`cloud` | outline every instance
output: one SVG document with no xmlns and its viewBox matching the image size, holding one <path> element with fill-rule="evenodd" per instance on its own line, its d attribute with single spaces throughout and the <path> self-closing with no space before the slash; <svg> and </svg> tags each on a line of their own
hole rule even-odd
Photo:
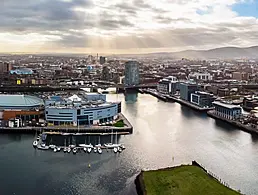
<svg viewBox="0 0 258 195">
<path fill-rule="evenodd" d="M 229 45 L 236 46 L 246 46 L 258 44 L 257 34 L 258 28 L 258 20 L 254 17 L 242 17 L 236 12 L 232 10 L 232 6 L 239 3 L 244 3 L 244 0 L 132 0 L 127 1 L 119 0 L 36 0 L 24 0 L 22 4 L 20 0 L 5 0 L 0 2 L 1 9 L 0 16 L 0 29 L 1 51 L 5 51 L 7 47 L 11 51 L 17 48 L 30 52 L 35 45 L 40 45 L 41 51 L 48 51 L 55 47 L 55 51 L 62 50 L 82 51 L 125 52 L 137 49 L 148 50 L 180 50 L 190 48 L 203 49 Z M 31 40 L 29 45 L 24 41 L 17 41 L 17 46 L 14 40 L 20 40 L 18 39 Z"/>
</svg>

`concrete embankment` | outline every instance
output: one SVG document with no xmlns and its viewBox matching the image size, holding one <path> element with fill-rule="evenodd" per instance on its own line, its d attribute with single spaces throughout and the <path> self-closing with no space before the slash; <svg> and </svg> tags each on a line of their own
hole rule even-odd
<svg viewBox="0 0 258 195">
<path fill-rule="evenodd" d="M 241 123 L 241 122 L 233 120 L 227 119 L 223 117 L 221 117 L 217 115 L 216 115 L 214 111 L 211 111 L 207 112 L 207 115 L 215 119 L 217 119 L 228 123 L 236 127 L 240 128 L 240 129 L 249 133 L 258 134 L 258 129 L 252 127 Z"/>
<path fill-rule="evenodd" d="M 205 112 L 215 109 L 213 108 L 206 108 L 200 107 L 189 102 L 181 99 L 175 96 L 163 95 L 157 92 L 152 91 L 148 90 L 142 90 L 143 92 L 151 95 L 158 98 L 159 99 L 160 99 L 167 102 L 168 101 L 172 102 L 176 102 L 180 104 L 191 108 L 197 111 L 201 112 Z"/>
<path fill-rule="evenodd" d="M 97 134 L 107 134 L 118 133 L 121 135 L 132 134 L 133 132 L 133 127 L 123 114 L 119 114 L 119 119 L 123 119 L 125 125 L 124 127 L 104 126 L 80 126 L 78 130 L 78 127 L 64 126 L 57 126 L 37 127 L 0 127 L 0 133 L 28 133 L 42 132 L 42 131 L 47 132 L 51 132 L 78 133 Z"/>
</svg>

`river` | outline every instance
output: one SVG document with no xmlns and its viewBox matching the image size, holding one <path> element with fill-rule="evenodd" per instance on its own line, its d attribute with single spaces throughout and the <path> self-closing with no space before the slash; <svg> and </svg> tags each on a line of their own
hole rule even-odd
<svg viewBox="0 0 258 195">
<path fill-rule="evenodd" d="M 31 195 L 35 194 L 42 195 L 48 194 L 55 195 L 132 195 L 136 194 L 134 179 L 141 169 L 154 169 L 182 164 L 189 164 L 193 159 L 197 161 L 235 189 L 240 189 L 244 194 L 258 195 L 258 137 L 242 131 L 222 122 L 218 122 L 201 113 L 192 110 L 177 103 L 165 103 L 149 95 L 141 94 L 130 94 L 125 96 L 121 94 L 107 95 L 107 100 L 122 101 L 122 111 L 134 127 L 134 134 L 119 137 L 119 141 L 126 146 L 126 150 L 119 154 L 103 151 L 103 155 L 78 153 L 77 155 L 34 150 L 32 145 L 34 135 L 0 134 L 0 194 L 7 195 Z"/>
</svg>

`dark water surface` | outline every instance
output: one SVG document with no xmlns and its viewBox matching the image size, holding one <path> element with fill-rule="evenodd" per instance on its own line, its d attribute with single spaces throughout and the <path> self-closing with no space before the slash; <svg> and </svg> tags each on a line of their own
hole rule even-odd
<svg viewBox="0 0 258 195">
<path fill-rule="evenodd" d="M 120 93 L 119 95 L 108 95 L 108 100 L 122 100 L 122 109 L 124 114 L 134 126 L 134 131 L 132 135 L 119 137 L 120 142 L 124 143 L 127 149 L 123 153 L 115 155 L 115 153 L 103 151 L 103 155 L 78 153 L 77 155 L 34 150 L 32 146 L 33 135 L 0 135 L 0 195 L 43 195 L 47 194 L 56 195 L 107 195 L 111 194 L 132 195 L 136 193 L 134 183 L 135 176 L 142 169 L 153 169 L 185 163 L 189 163 L 195 159 L 235 189 L 240 189 L 243 193 L 257 195 L 258 191 L 258 137 L 241 131 L 222 122 L 217 122 L 203 114 L 198 113 L 176 103 L 164 103 L 148 95 L 140 95 L 131 94 L 125 97 Z M 97 142 L 99 138 L 93 138 Z M 90 162 L 91 168 L 87 167 Z"/>
</svg>

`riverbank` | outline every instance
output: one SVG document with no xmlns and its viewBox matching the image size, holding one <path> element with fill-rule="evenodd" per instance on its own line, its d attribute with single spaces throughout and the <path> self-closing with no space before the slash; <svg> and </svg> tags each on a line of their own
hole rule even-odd
<svg viewBox="0 0 258 195">
<path fill-rule="evenodd" d="M 236 195 L 240 195 L 240 193 L 228 187 L 228 185 L 220 180 L 214 177 L 212 173 L 208 171 L 198 164 L 197 162 L 193 161 L 191 165 L 183 165 L 175 167 L 171 167 L 163 169 L 147 171 L 142 171 L 137 177 L 135 181 L 137 191 L 138 195 L 145 195 L 149 194 L 153 195 L 158 194 L 188 195 L 188 194 L 195 195 L 203 194 L 207 195 L 211 194 L 214 195 L 221 194 Z"/>
<path fill-rule="evenodd" d="M 248 132 L 249 133 L 258 134 L 258 129 L 252 127 L 241 123 L 241 122 L 233 120 L 227 119 L 223 117 L 221 117 L 215 114 L 215 111 L 211 111 L 207 112 L 207 115 L 211 117 L 212 118 L 220 120 L 228 123 L 243 130 L 244 131 Z"/>
<path fill-rule="evenodd" d="M 155 91 L 150 90 L 146 89 L 144 89 L 140 91 L 142 92 L 140 93 L 146 93 L 151 95 L 163 101 L 168 102 L 176 102 L 184 106 L 190 107 L 190 108 L 200 112 L 206 112 L 212 110 L 214 110 L 213 106 L 212 108 L 206 108 L 200 107 L 187 101 L 180 99 L 179 97 L 167 95 L 163 95 Z"/>
<path fill-rule="evenodd" d="M 106 126 L 80 126 L 78 130 L 78 127 L 70 126 L 57 126 L 37 127 L 0 127 L 0 133 L 27 133 L 44 132 L 63 133 L 71 133 L 90 134 L 97 135 L 104 134 L 108 135 L 110 134 L 117 133 L 121 135 L 133 134 L 133 127 L 129 121 L 127 119 L 121 112 L 119 116 L 120 121 L 122 119 L 125 125 L 124 127 Z"/>
</svg>

